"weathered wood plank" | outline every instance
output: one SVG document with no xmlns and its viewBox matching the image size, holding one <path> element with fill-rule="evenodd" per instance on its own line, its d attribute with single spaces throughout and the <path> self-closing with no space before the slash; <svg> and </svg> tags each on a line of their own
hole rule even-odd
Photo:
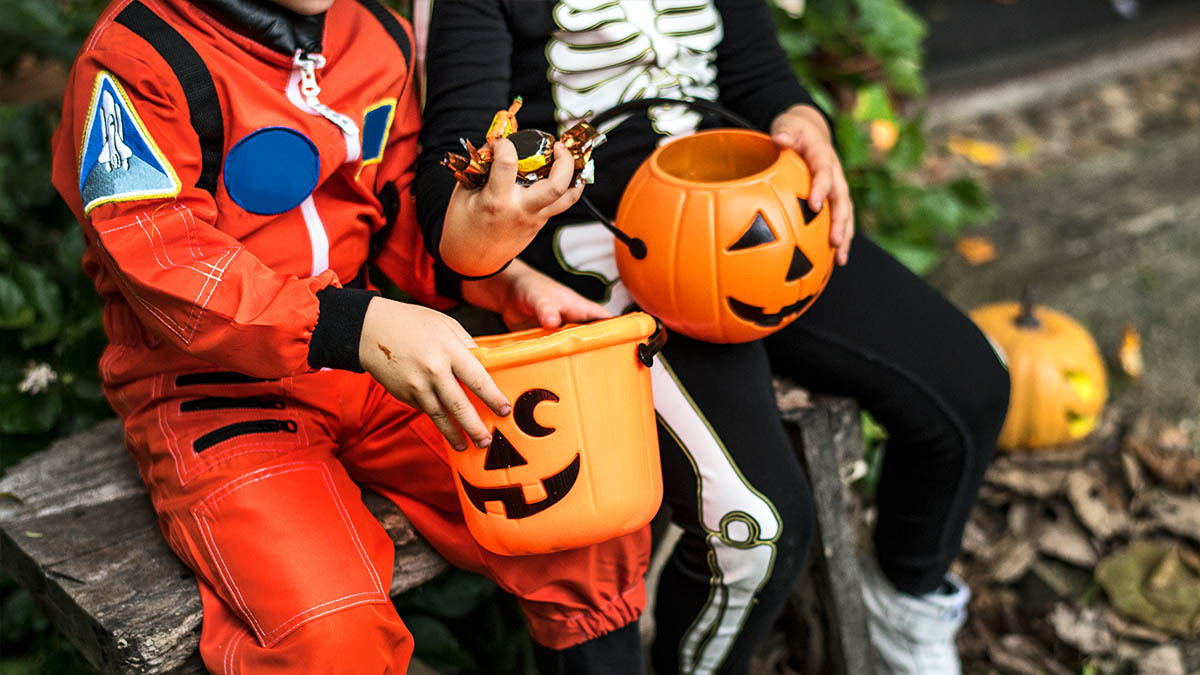
<svg viewBox="0 0 1200 675">
<path fill-rule="evenodd" d="M 854 400 L 816 395 L 811 407 L 782 408 L 781 414 L 788 426 L 806 469 L 815 506 L 817 526 L 813 559 L 813 575 L 818 581 L 815 589 L 821 602 L 829 630 L 828 646 L 834 672 L 849 675 L 872 672 L 868 644 L 866 611 L 861 594 L 861 576 L 858 565 L 854 525 L 849 516 L 852 510 L 842 479 L 841 467 L 862 457 L 863 450 L 858 406 Z"/>
<path fill-rule="evenodd" d="M 158 529 L 156 518 L 135 465 L 123 448 L 123 432 L 118 420 L 110 420 L 82 433 L 60 441 L 9 469 L 0 482 L 0 566 L 35 597 L 53 624 L 103 673 L 204 673 L 197 651 L 201 614 L 200 601 L 191 572 L 168 549 Z M 415 532 L 392 502 L 371 493 L 363 498 L 397 545 L 396 568 L 391 589 L 394 595 L 430 579 L 447 565 Z"/>
</svg>

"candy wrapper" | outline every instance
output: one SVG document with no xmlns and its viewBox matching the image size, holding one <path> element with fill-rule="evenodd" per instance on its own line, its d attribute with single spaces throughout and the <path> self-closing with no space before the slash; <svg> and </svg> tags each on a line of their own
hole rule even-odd
<svg viewBox="0 0 1200 675">
<path fill-rule="evenodd" d="M 548 176 L 553 160 L 553 146 L 556 140 L 562 141 L 574 160 L 573 185 L 593 182 L 594 167 L 591 156 L 594 149 L 604 142 L 606 137 L 586 122 L 580 122 L 567 130 L 557 139 L 549 133 L 534 129 L 518 130 L 516 115 L 522 104 L 522 99 L 518 96 L 507 110 L 498 110 L 485 136 L 486 144 L 478 149 L 465 139 L 459 139 L 468 156 L 447 152 L 441 163 L 452 171 L 459 183 L 468 188 L 479 188 L 486 184 L 493 159 L 492 145 L 497 139 L 506 138 L 512 142 L 518 153 L 517 183 L 527 185 Z"/>
</svg>

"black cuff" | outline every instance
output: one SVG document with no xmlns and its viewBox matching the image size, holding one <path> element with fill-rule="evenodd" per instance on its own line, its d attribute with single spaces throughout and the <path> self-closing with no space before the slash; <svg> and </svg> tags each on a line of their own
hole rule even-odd
<svg viewBox="0 0 1200 675">
<path fill-rule="evenodd" d="M 359 358 L 359 346 L 364 318 L 371 299 L 380 293 L 373 291 L 330 286 L 315 293 L 319 301 L 319 316 L 309 345 L 308 364 L 314 368 L 327 367 L 363 373 Z"/>
<path fill-rule="evenodd" d="M 434 279 L 436 292 L 443 297 L 451 299 L 459 302 L 463 302 L 462 291 L 462 285 L 463 277 L 452 270 L 439 259 L 434 259 Z"/>
</svg>

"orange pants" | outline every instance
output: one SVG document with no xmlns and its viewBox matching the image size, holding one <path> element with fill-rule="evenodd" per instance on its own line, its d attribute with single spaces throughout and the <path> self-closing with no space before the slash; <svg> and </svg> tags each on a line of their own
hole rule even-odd
<svg viewBox="0 0 1200 675">
<path fill-rule="evenodd" d="M 169 545 L 197 574 L 204 612 L 200 649 L 205 665 L 214 673 L 257 672 L 352 673 L 405 672 L 414 645 L 388 597 L 395 546 L 361 501 L 362 486 L 395 500 L 422 535 L 454 565 L 486 575 L 519 599 L 535 641 L 559 650 L 634 622 L 645 605 L 643 578 L 650 554 L 648 529 L 597 545 L 540 556 L 504 557 L 479 548 L 466 529 L 440 434 L 426 416 L 392 398 L 369 376 L 334 370 L 279 380 L 258 381 L 231 373 L 162 374 L 107 391 L 126 424 L 128 446 L 139 466 Z"/>
</svg>

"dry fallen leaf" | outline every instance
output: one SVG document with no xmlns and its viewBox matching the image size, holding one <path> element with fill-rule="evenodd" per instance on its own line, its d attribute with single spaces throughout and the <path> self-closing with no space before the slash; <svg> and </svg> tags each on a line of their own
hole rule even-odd
<svg viewBox="0 0 1200 675">
<path fill-rule="evenodd" d="M 1072 520 L 1069 509 L 1065 505 L 1053 504 L 1054 518 L 1041 522 L 1037 542 L 1039 550 L 1060 560 L 1090 569 L 1097 563 L 1098 556 L 1087 534 Z"/>
<path fill-rule="evenodd" d="M 997 255 L 996 246 L 987 236 L 968 236 L 964 235 L 958 238 L 955 245 L 957 251 L 970 266 L 977 266 L 989 262 L 995 259 Z"/>
<path fill-rule="evenodd" d="M 1157 479 L 1176 491 L 1185 492 L 1200 481 L 1200 457 L 1185 453 L 1191 451 L 1172 451 L 1165 448 L 1154 447 L 1149 443 L 1133 437 L 1127 437 L 1124 444 L 1126 449 L 1133 452 Z"/>
<path fill-rule="evenodd" d="M 1138 623 L 1129 621 L 1110 607 L 1102 605 L 1101 610 L 1107 623 L 1118 638 L 1127 638 L 1152 643 L 1162 644 L 1167 642 L 1172 638 L 1169 634 L 1163 631 L 1148 627 Z"/>
<path fill-rule="evenodd" d="M 1197 633 L 1197 621 L 1200 616 L 1200 577 L 1181 561 L 1178 544 L 1172 541 L 1133 541 L 1128 547 L 1117 551 L 1100 561 L 1095 570 L 1095 578 L 1104 589 L 1115 609 L 1148 625 L 1176 634 L 1190 636 Z"/>
<path fill-rule="evenodd" d="M 976 165 L 987 167 L 994 166 L 1005 160 L 1005 150 L 1000 146 L 994 143 L 978 139 L 955 135 L 950 137 L 948 141 L 948 149 L 954 154 L 964 157 Z"/>
<path fill-rule="evenodd" d="M 1148 515 L 1154 525 L 1179 536 L 1200 542 L 1200 501 L 1194 498 L 1178 496 L 1160 491 L 1141 494 L 1131 505 L 1131 511 Z"/>
<path fill-rule="evenodd" d="M 1121 340 L 1117 355 L 1117 359 L 1123 371 L 1131 378 L 1137 379 L 1142 376 L 1144 369 L 1141 346 L 1141 339 L 1139 331 L 1130 323 L 1126 323 L 1123 328 Z"/>
<path fill-rule="evenodd" d="M 1159 645 L 1143 653 L 1137 660 L 1137 672 L 1158 675 L 1185 675 L 1186 672 L 1182 654 L 1179 648 L 1173 645 Z"/>
<path fill-rule="evenodd" d="M 1123 506 L 1118 503 L 1116 495 L 1094 475 L 1083 469 L 1078 469 L 1070 473 L 1067 478 L 1067 496 L 1080 522 L 1099 538 L 1106 539 L 1130 531 L 1131 521 Z"/>
<path fill-rule="evenodd" d="M 996 543 L 992 550 L 991 557 L 992 563 L 987 575 L 995 582 L 1001 584 L 1008 584 L 1020 578 L 1037 559 L 1038 551 L 1036 544 L 1032 540 L 1024 539 L 1018 539 L 1008 536 Z"/>
<path fill-rule="evenodd" d="M 1075 609 L 1065 603 L 1056 604 L 1047 618 L 1059 638 L 1085 654 L 1105 654 L 1114 651 L 1116 642 L 1101 611 L 1094 607 L 1086 607 Z"/>
<path fill-rule="evenodd" d="M 1127 451 L 1120 454 L 1123 475 L 1129 489 L 1132 494 L 1136 495 L 1144 491 L 1147 485 L 1144 471 L 1138 459 Z"/>
<path fill-rule="evenodd" d="M 986 481 L 991 484 L 1005 488 L 1019 494 L 1039 498 L 1046 498 L 1062 493 L 1066 486 L 1067 470 L 1058 468 L 1048 468 L 1042 467 L 1026 470 L 1010 462 L 1003 462 L 1003 458 L 994 462 L 987 472 Z"/>
</svg>

